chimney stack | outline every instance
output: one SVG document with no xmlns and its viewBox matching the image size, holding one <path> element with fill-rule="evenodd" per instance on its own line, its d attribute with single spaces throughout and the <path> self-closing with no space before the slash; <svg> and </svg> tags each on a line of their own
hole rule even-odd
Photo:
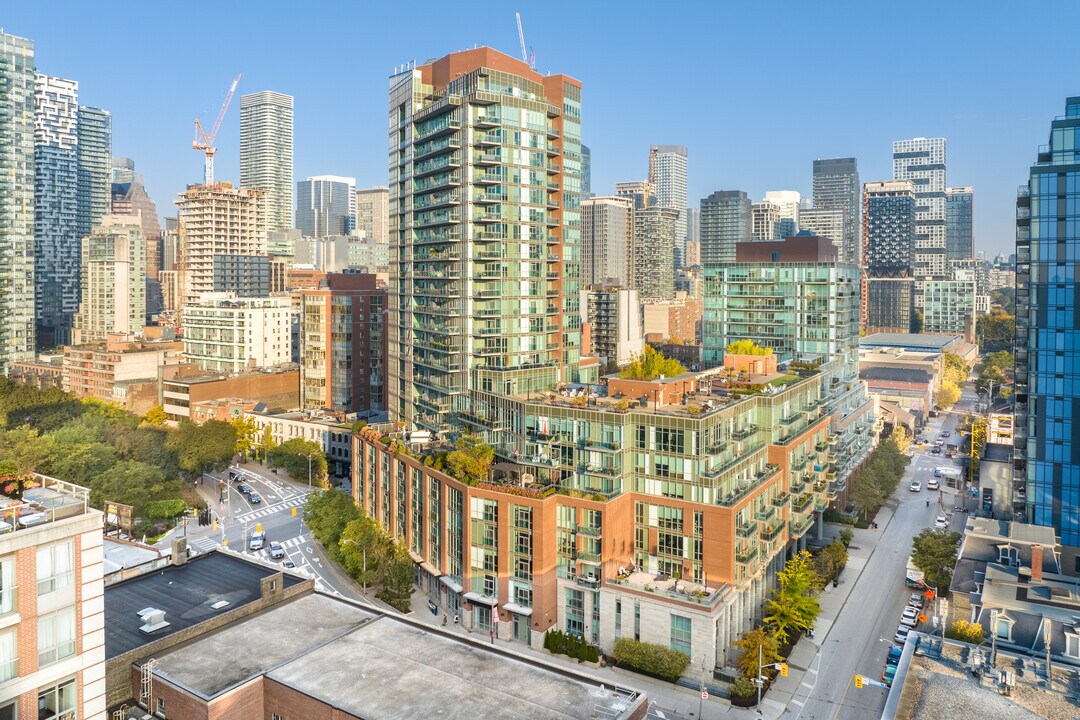
<svg viewBox="0 0 1080 720">
<path fill-rule="evenodd" d="M 1031 582 L 1042 582 L 1042 566 L 1043 558 L 1041 545 L 1036 544 L 1031 547 L 1032 556 L 1031 561 Z"/>
</svg>

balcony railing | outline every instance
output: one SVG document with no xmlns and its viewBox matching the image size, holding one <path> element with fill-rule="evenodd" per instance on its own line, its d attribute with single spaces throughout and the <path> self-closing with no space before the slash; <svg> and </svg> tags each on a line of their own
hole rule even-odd
<svg viewBox="0 0 1080 720">
<path fill-rule="evenodd" d="M 745 538 L 751 537 L 756 533 L 757 529 L 753 523 L 748 523 L 744 524 L 736 525 L 736 536 Z"/>
<path fill-rule="evenodd" d="M 739 563 L 748 564 L 752 562 L 758 555 L 760 551 L 756 545 L 747 549 L 745 549 L 736 551 L 736 559 Z"/>
</svg>

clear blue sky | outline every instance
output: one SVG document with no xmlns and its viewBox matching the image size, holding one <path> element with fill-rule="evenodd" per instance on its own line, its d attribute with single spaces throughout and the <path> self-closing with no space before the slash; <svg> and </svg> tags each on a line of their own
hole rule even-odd
<svg viewBox="0 0 1080 720">
<path fill-rule="evenodd" d="M 361 185 L 386 184 L 387 77 L 396 64 L 435 57 L 478 44 L 518 54 L 514 10 L 519 10 L 540 71 L 565 73 L 583 80 L 583 138 L 593 151 L 593 191 L 610 193 L 616 181 L 645 177 L 649 144 L 678 144 L 690 147 L 689 204 L 717 189 L 743 189 L 756 199 L 769 189 L 793 189 L 809 194 L 813 158 L 855 155 L 864 181 L 891 177 L 891 140 L 919 136 L 948 138 L 949 185 L 972 185 L 976 192 L 976 245 L 988 255 L 1012 251 L 1014 194 L 1068 94 L 1080 94 L 1074 29 L 1080 24 L 1080 4 L 1073 2 L 874 2 L 666 3 L 534 2 L 466 4 L 421 1 L 408 3 L 239 1 L 213 3 L 117 2 L 101 3 L 41 0 L 6 4 L 0 22 L 7 32 L 36 40 L 38 71 L 79 80 L 81 102 L 113 111 L 115 154 L 133 157 L 162 215 L 174 215 L 173 198 L 188 183 L 201 181 L 202 157 L 190 148 L 196 115 L 212 123 L 232 77 L 243 71 L 240 93 L 273 90 L 296 96 L 295 178 L 318 174 L 354 175 Z M 238 181 L 238 100 L 233 103 L 218 142 L 217 177 Z"/>
</svg>

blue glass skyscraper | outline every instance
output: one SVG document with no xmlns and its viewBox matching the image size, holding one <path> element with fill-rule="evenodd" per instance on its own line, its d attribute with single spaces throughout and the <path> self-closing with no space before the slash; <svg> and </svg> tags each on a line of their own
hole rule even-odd
<svg viewBox="0 0 1080 720">
<path fill-rule="evenodd" d="M 1049 145 L 1042 147 L 1032 168 L 1028 185 L 1019 189 L 1017 205 L 1016 429 L 1014 444 L 1014 510 L 1017 516 L 1037 524 L 1054 526 L 1065 546 L 1080 546 L 1080 424 L 1074 421 L 1080 411 L 1080 315 L 1075 311 L 1080 247 L 1080 97 L 1070 97 L 1066 103 L 1066 114 L 1052 121 Z"/>
</svg>

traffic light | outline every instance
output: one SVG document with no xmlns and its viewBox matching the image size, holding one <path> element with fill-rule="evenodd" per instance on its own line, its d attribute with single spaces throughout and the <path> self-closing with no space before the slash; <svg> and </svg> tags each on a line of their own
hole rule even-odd
<svg viewBox="0 0 1080 720">
<path fill-rule="evenodd" d="M 855 687 L 861 689 L 863 686 L 863 676 L 857 674 L 855 677 Z"/>
<path fill-rule="evenodd" d="M 789 669 L 787 663 L 781 663 L 779 666 L 780 672 L 781 677 L 787 677 L 789 673 Z"/>
<path fill-rule="evenodd" d="M 212 520 L 212 531 L 215 532 L 217 531 L 217 520 L 216 518 Z"/>
<path fill-rule="evenodd" d="M 262 526 L 260 522 L 259 524 L 257 524 L 255 529 L 257 533 L 258 532 L 262 532 Z"/>
</svg>

